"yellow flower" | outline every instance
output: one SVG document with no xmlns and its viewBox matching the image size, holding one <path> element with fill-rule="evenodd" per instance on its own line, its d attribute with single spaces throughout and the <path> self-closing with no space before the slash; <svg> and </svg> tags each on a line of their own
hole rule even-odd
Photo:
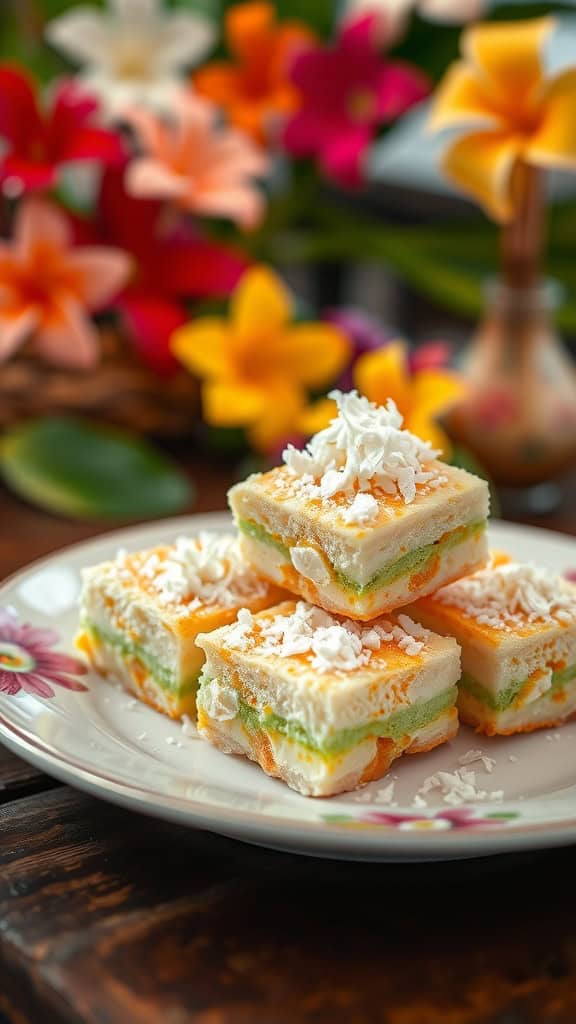
<svg viewBox="0 0 576 1024">
<path fill-rule="evenodd" d="M 179 360 L 202 380 L 203 408 L 206 421 L 214 426 L 247 428 L 252 443 L 261 450 L 268 450 L 294 431 L 300 415 L 307 405 L 307 391 L 322 388 L 334 380 L 344 367 L 349 357 L 349 342 L 343 333 L 333 325 L 321 323 L 292 323 L 292 302 L 290 294 L 278 277 L 267 267 L 257 266 L 245 272 L 231 299 L 228 319 L 213 317 L 202 318 L 176 331 L 172 338 L 172 351 Z"/>
<path fill-rule="evenodd" d="M 447 175 L 465 191 L 475 197 L 496 220 L 506 222 L 514 216 L 517 199 L 514 186 L 515 171 L 520 163 L 545 167 L 576 168 L 576 66 L 547 79 L 542 56 L 546 44 L 557 23 L 552 17 L 523 21 L 477 25 L 464 32 L 461 49 L 464 59 L 451 66 L 440 86 L 433 106 L 432 129 L 452 128 L 465 130 L 448 146 L 443 159 L 443 168 Z"/>
<path fill-rule="evenodd" d="M 404 418 L 404 427 L 423 439 L 431 442 L 433 446 L 441 451 L 445 459 L 449 457 L 451 449 L 449 439 L 436 422 L 436 418 L 466 393 L 465 384 L 456 374 L 446 370 L 424 369 L 411 374 L 409 369 L 407 345 L 397 340 L 380 349 L 361 355 L 354 366 L 354 380 L 359 391 L 378 404 L 385 404 L 388 398 L 393 399 Z"/>
</svg>

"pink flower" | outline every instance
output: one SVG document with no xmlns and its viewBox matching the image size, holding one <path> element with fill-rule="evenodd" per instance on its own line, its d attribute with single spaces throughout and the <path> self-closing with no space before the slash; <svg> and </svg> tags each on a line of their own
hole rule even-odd
<svg viewBox="0 0 576 1024">
<path fill-rule="evenodd" d="M 53 630 L 37 628 L 25 623 L 20 623 L 11 609 L 0 609 L 0 693 L 13 695 L 23 691 L 39 697 L 51 697 L 55 695 L 50 683 L 74 691 L 87 691 L 87 686 L 72 677 L 86 673 L 86 667 L 75 658 L 50 650 L 59 640 L 58 634 Z"/>
<path fill-rule="evenodd" d="M 368 824 L 395 826 L 401 830 L 432 831 L 452 829 L 461 829 L 502 824 L 503 821 L 514 818 L 516 814 L 501 814 L 486 816 L 478 816 L 469 808 L 462 808 L 442 810 L 430 816 L 394 813 L 368 812 L 361 820 Z"/>
<path fill-rule="evenodd" d="M 144 110 L 133 110 L 126 118 L 134 129 L 145 155 L 135 159 L 128 168 L 126 180 L 128 193 L 138 198 L 170 199 L 183 208 L 207 216 L 226 217 L 247 229 L 255 227 L 261 218 L 264 208 L 264 197 L 257 184 L 257 179 L 265 174 L 268 168 L 267 158 L 247 137 L 237 130 L 217 126 L 217 109 L 207 102 L 186 94 L 175 104 L 172 119 L 168 121 Z"/>
<path fill-rule="evenodd" d="M 379 126 L 391 122 L 424 98 L 429 90 L 429 83 L 423 74 L 406 63 L 388 60 L 380 55 L 375 38 L 375 20 L 371 15 L 343 25 L 334 44 L 299 53 L 293 64 L 292 77 L 302 96 L 301 108 L 285 127 L 284 144 L 294 156 L 315 156 L 325 174 L 345 187 L 361 184 L 363 157 Z"/>
<path fill-rule="evenodd" d="M 30 198 L 23 201 L 16 216 L 13 241 L 0 243 L 0 362 L 8 358 L 17 347 L 32 336 L 36 351 L 49 362 L 86 369 L 96 362 L 98 351 L 98 334 L 88 315 L 107 306 L 126 282 L 131 262 L 123 252 L 109 247 L 74 247 L 71 243 L 71 226 L 61 210 L 42 199 Z"/>
</svg>

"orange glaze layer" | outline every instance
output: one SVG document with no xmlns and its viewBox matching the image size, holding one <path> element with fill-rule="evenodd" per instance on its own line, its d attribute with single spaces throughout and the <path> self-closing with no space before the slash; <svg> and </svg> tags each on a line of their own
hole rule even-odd
<svg viewBox="0 0 576 1024">
<path fill-rule="evenodd" d="M 398 682 L 399 693 L 405 693 L 414 680 L 418 671 L 423 663 L 422 655 L 409 656 L 399 647 L 397 641 L 385 641 L 379 650 L 371 652 L 370 662 L 360 670 L 365 674 L 379 673 L 370 685 L 374 687 L 400 672 L 408 674 Z M 255 617 L 255 627 L 249 635 L 255 654 L 265 641 L 259 629 L 260 624 L 281 613 L 287 617 L 293 613 L 296 607 L 296 601 L 286 601 L 280 605 L 265 610 Z M 279 661 L 304 668 L 310 668 L 311 655 L 307 653 L 299 653 L 281 659 L 277 656 L 269 655 L 273 662 Z M 219 645 L 218 655 L 229 665 L 233 664 L 235 654 L 243 654 Z M 342 681 L 342 673 L 326 673 L 322 681 L 329 684 Z M 394 615 L 389 619 L 382 617 L 373 621 L 374 626 L 384 622 L 395 622 Z M 240 691 L 242 687 L 236 672 L 233 676 L 234 684 Z M 345 617 L 334 615 L 335 620 L 345 620 Z"/>
<path fill-rule="evenodd" d="M 256 484 L 257 490 L 275 503 L 296 498 L 300 503 L 303 511 L 321 518 L 325 513 L 325 507 L 320 499 L 302 497 L 294 487 L 295 480 L 288 468 L 280 465 L 262 474 Z M 370 525 L 370 530 L 377 529 L 392 521 L 404 518 L 427 502 L 431 495 L 435 496 L 439 492 L 425 484 L 417 484 L 415 501 L 407 505 L 400 494 L 391 495 L 377 487 L 371 487 L 368 492 L 378 501 L 379 509 L 377 518 Z M 426 470 L 436 469 L 440 475 L 448 476 L 448 483 L 441 489 L 443 495 L 458 495 L 467 489 L 467 483 L 459 478 L 445 464 L 432 461 L 422 468 Z M 330 507 L 338 511 L 347 508 L 350 503 L 350 496 L 340 492 L 330 497 Z M 348 526 L 359 538 L 370 531 L 353 526 Z M 285 486 L 279 487 L 277 482 L 282 482 Z"/>
</svg>

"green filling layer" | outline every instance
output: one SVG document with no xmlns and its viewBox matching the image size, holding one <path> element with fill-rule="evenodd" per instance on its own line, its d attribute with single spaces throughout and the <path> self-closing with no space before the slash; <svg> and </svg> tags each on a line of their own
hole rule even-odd
<svg viewBox="0 0 576 1024">
<path fill-rule="evenodd" d="M 443 539 L 410 551 L 395 561 L 384 566 L 366 584 L 360 584 L 342 572 L 330 566 L 335 579 L 342 588 L 362 596 L 376 589 L 394 582 L 404 576 L 422 572 L 433 558 L 449 550 L 485 529 L 486 521 L 480 520 L 457 528 L 446 535 Z M 286 559 L 290 560 L 290 551 L 288 547 L 270 535 L 261 525 L 249 520 L 238 520 L 239 529 L 247 535 L 278 550 Z"/>
<path fill-rule="evenodd" d="M 527 683 L 529 679 L 514 680 L 507 688 L 494 695 L 469 673 L 464 672 L 460 680 L 460 685 L 475 698 L 494 711 L 501 712 L 507 710 L 513 703 L 522 689 Z M 548 696 L 553 691 L 561 688 L 572 681 L 576 680 L 576 664 L 552 673 L 552 687 L 542 695 L 542 699 Z"/>
<path fill-rule="evenodd" d="M 179 684 L 175 674 L 165 667 L 156 657 L 152 655 L 142 646 L 133 642 L 124 636 L 104 630 L 89 622 L 82 622 L 83 627 L 96 641 L 117 649 L 124 658 L 137 657 L 144 665 L 153 679 L 161 689 L 173 691 L 180 699 L 192 693 L 197 689 L 199 673 L 187 680 Z"/>
<path fill-rule="evenodd" d="M 398 711 L 386 718 L 377 719 L 355 728 L 341 730 L 321 741 L 316 739 L 298 722 L 285 719 L 271 712 L 262 712 L 240 699 L 238 715 L 243 725 L 252 732 L 261 730 L 279 733 L 324 757 L 329 757 L 347 751 L 369 737 L 386 737 L 396 741 L 405 735 L 418 731 L 431 723 L 447 709 L 455 704 L 457 693 L 457 687 L 450 687 L 429 700 L 420 702 Z"/>
</svg>

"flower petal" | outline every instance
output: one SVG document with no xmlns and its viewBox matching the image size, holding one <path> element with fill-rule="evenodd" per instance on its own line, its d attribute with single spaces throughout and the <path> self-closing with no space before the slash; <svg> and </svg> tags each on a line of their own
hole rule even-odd
<svg viewBox="0 0 576 1024">
<path fill-rule="evenodd" d="M 291 378 L 312 389 L 324 386 L 333 381 L 344 368 L 351 354 L 351 345 L 344 333 L 334 326 L 320 323 L 298 324 L 288 329 L 279 344 L 278 356 L 280 364 Z"/>
<path fill-rule="evenodd" d="M 165 266 L 158 265 L 156 271 L 158 286 L 164 288 L 168 294 L 205 298 L 228 296 L 235 287 L 248 265 L 248 258 L 240 251 L 215 241 L 199 237 L 166 239 L 164 244 Z"/>
<path fill-rule="evenodd" d="M 289 322 L 292 311 L 292 297 L 280 278 L 265 266 L 257 266 L 249 269 L 243 276 L 231 300 L 230 312 L 234 335 L 240 344 L 251 343 L 254 347 L 254 354 L 256 357 L 258 340 L 264 345 L 268 344 L 282 332 Z"/>
<path fill-rule="evenodd" d="M 128 193 L 136 198 L 181 199 L 186 195 L 188 184 L 184 176 L 178 175 L 159 161 L 152 158 L 136 158 L 129 166 L 126 173 L 126 188 Z"/>
<path fill-rule="evenodd" d="M 7 140 L 16 153 L 28 153 L 31 144 L 43 140 L 43 124 L 37 101 L 35 84 L 32 78 L 18 66 L 3 63 L 0 67 L 0 136 Z"/>
<path fill-rule="evenodd" d="M 479 78 L 464 61 L 455 63 L 450 67 L 439 86 L 433 101 L 430 123 L 430 128 L 435 131 L 462 124 L 473 126 L 478 126 L 494 124 L 497 119 L 496 112 Z"/>
<path fill-rule="evenodd" d="M 451 444 L 449 439 L 445 432 L 435 421 L 433 415 L 426 411 L 415 407 L 404 423 L 404 427 L 423 440 L 429 442 L 433 448 L 439 451 L 444 459 L 449 459 L 451 452 Z"/>
<path fill-rule="evenodd" d="M 12 672 L 5 672 L 0 669 L 0 693 L 5 693 L 10 696 L 14 695 L 20 692 L 21 686 L 19 679 L 19 674 Z"/>
<path fill-rule="evenodd" d="M 386 121 L 394 120 L 420 102 L 430 93 L 431 87 L 430 81 L 424 73 L 406 63 L 399 61 L 389 61 L 383 67 L 379 76 L 377 94 L 378 114 Z"/>
<path fill-rule="evenodd" d="M 216 41 L 216 31 L 212 22 L 199 14 L 182 11 L 178 11 L 162 18 L 162 24 L 158 39 L 157 61 L 160 66 L 170 70 L 185 66 L 194 66 L 203 58 Z"/>
<path fill-rule="evenodd" d="M 97 311 L 110 304 L 127 282 L 132 266 L 129 256 L 120 250 L 105 246 L 93 247 L 86 246 L 76 250 L 72 250 L 69 257 L 69 264 L 72 269 L 80 272 L 82 279 L 82 298 L 88 309 Z"/>
<path fill-rule="evenodd" d="M 27 257 L 30 252 L 37 242 L 50 243 L 53 247 L 65 249 L 69 244 L 71 236 L 70 225 L 63 213 L 55 206 L 43 199 L 31 197 L 20 205 L 17 212 L 14 230 L 14 234 L 18 251 L 22 257 Z"/>
<path fill-rule="evenodd" d="M 348 128 L 345 132 L 339 132 L 329 139 L 325 139 L 323 149 L 320 155 L 321 163 L 327 176 L 345 187 L 355 187 L 362 183 L 362 163 L 364 154 L 371 140 L 372 132 L 367 125 Z"/>
<path fill-rule="evenodd" d="M 35 161 L 8 153 L 0 163 L 0 179 L 2 183 L 2 191 L 10 198 L 19 198 L 21 193 L 36 191 L 45 191 L 53 187 L 57 181 L 57 168 L 51 163 Z"/>
<path fill-rule="evenodd" d="M 35 339 L 35 348 L 47 361 L 59 365 L 82 369 L 89 369 L 97 363 L 99 348 L 99 334 L 79 303 L 72 299 L 66 299 L 59 305 L 57 318 L 49 323 L 43 324 Z"/>
<path fill-rule="evenodd" d="M 294 427 L 305 405 L 305 395 L 301 389 L 285 384 L 281 381 L 277 381 L 268 391 L 267 403 L 258 419 L 248 427 L 248 434 L 251 445 L 257 450 L 266 453 L 273 452 L 282 441 L 294 434 Z"/>
<path fill-rule="evenodd" d="M 111 30 L 105 15 L 87 6 L 63 14 L 49 22 L 45 31 L 46 39 L 54 48 L 75 61 L 98 64 L 108 59 L 111 46 L 113 42 Z"/>
<path fill-rule="evenodd" d="M 178 369 L 178 363 L 171 350 L 171 340 L 175 332 L 187 322 L 188 317 L 183 305 L 171 299 L 135 291 L 130 291 L 122 296 L 117 305 L 128 334 L 137 353 L 144 363 L 160 376 L 169 376 Z"/>
<path fill-rule="evenodd" d="M 400 412 L 405 416 L 411 405 L 410 383 L 407 365 L 407 347 L 402 341 L 395 341 L 388 344 L 385 348 L 363 354 L 357 361 L 354 368 L 354 379 L 357 389 L 372 401 L 382 405 L 390 398 L 395 402 Z"/>
<path fill-rule="evenodd" d="M 203 408 L 206 421 L 211 425 L 224 427 L 245 426 L 253 423 L 263 416 L 270 405 L 270 392 L 265 386 L 253 386 L 243 382 L 228 382 L 216 381 L 203 386 Z"/>
<path fill-rule="evenodd" d="M 528 161 L 545 167 L 576 168 L 576 70 L 571 70 L 562 74 L 549 85 L 543 103 L 543 117 L 537 130 L 532 136 L 525 150 L 525 156 Z"/>
<path fill-rule="evenodd" d="M 226 108 L 235 104 L 241 87 L 241 79 L 238 71 L 232 66 L 223 61 L 215 61 L 198 70 L 193 79 L 195 89 L 199 95 L 209 98 L 217 105 Z"/>
<path fill-rule="evenodd" d="M 463 55 L 476 66 L 485 80 L 490 90 L 507 104 L 511 102 L 516 106 L 541 86 L 544 74 L 542 55 L 545 43 L 555 27 L 555 20 L 549 17 L 518 21 L 485 23 L 468 28 L 463 36 L 462 49 Z"/>
<path fill-rule="evenodd" d="M 30 308 L 19 311 L 13 318 L 4 310 L 0 310 L 0 363 L 6 360 L 30 335 L 38 323 L 38 315 L 36 309 Z"/>
<path fill-rule="evenodd" d="M 273 40 L 273 33 L 275 17 L 274 6 L 265 0 L 249 0 L 246 2 L 237 4 L 228 10 L 225 22 L 225 30 L 228 46 L 241 63 L 254 67 L 258 67 L 267 62 L 270 54 L 270 47 Z"/>
<path fill-rule="evenodd" d="M 488 213 L 498 221 L 507 221 L 512 217 L 514 210 L 511 186 L 512 174 L 515 163 L 522 151 L 523 140 L 516 136 L 502 132 L 491 132 L 485 131 L 470 134 L 450 145 L 443 156 L 443 171 L 462 189 L 476 198 L 486 209 Z"/>
<path fill-rule="evenodd" d="M 337 415 L 337 409 L 336 402 L 332 399 L 326 398 L 322 398 L 317 401 L 305 407 L 299 415 L 295 424 L 297 431 L 309 437 L 327 427 L 330 423 Z"/>
<path fill-rule="evenodd" d="M 265 205 L 265 198 L 263 193 L 259 192 L 256 186 L 246 183 L 232 187 L 216 187 L 212 189 L 204 189 L 201 195 L 197 195 L 193 187 L 188 190 L 188 197 L 182 197 L 182 205 L 188 208 L 209 216 L 226 217 L 246 231 L 256 228 L 262 219 Z"/>
<path fill-rule="evenodd" d="M 49 698 L 54 696 L 54 692 L 51 687 L 41 675 L 34 673 L 24 673 L 20 676 L 21 684 L 21 688 L 28 693 L 37 696 Z"/>
<path fill-rule="evenodd" d="M 423 408 L 431 414 L 443 411 L 452 404 L 463 398 L 467 393 L 467 387 L 465 381 L 455 373 L 432 369 L 424 369 L 417 373 L 413 379 L 413 386 L 416 404 L 418 408 Z"/>
<path fill-rule="evenodd" d="M 191 372 L 202 378 L 217 378 L 229 374 L 231 369 L 228 348 L 229 329 L 225 321 L 218 318 L 205 317 L 177 329 L 171 338 L 171 350 L 175 357 Z"/>
</svg>

